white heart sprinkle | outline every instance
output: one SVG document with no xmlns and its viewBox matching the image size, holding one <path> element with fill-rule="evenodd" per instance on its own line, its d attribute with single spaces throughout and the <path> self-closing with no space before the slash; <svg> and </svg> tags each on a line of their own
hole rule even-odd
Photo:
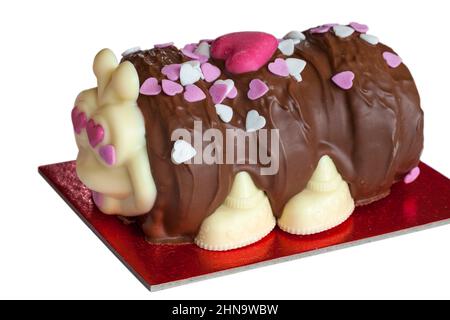
<svg viewBox="0 0 450 320">
<path fill-rule="evenodd" d="M 191 159 L 197 154 L 196 150 L 187 142 L 183 140 L 177 140 L 174 144 L 171 155 L 171 158 L 174 163 L 178 165 Z"/>
<path fill-rule="evenodd" d="M 278 49 L 285 55 L 289 56 L 293 54 L 294 52 L 294 41 L 291 39 L 288 39 L 281 41 L 278 46 Z"/>
<path fill-rule="evenodd" d="M 378 37 L 368 34 L 361 34 L 360 37 L 363 40 L 369 43 L 369 44 L 376 45 L 380 42 L 379 41 Z"/>
<path fill-rule="evenodd" d="M 294 77 L 298 82 L 302 81 L 301 73 L 304 69 L 306 66 L 306 61 L 302 60 L 303 59 L 291 58 L 287 58 L 286 61 L 290 75 Z"/>
<path fill-rule="evenodd" d="M 206 41 L 205 43 L 204 41 L 200 43 L 194 52 L 196 54 L 202 55 L 207 57 L 209 60 L 210 56 L 210 46 Z"/>
<path fill-rule="evenodd" d="M 227 80 L 219 80 L 215 81 L 214 85 L 215 84 L 226 84 L 227 86 L 227 91 L 226 95 L 228 95 L 234 87 L 235 86 L 234 81 L 230 79 L 225 79 Z"/>
<path fill-rule="evenodd" d="M 135 47 L 128 49 L 121 54 L 124 57 L 137 52 L 141 50 L 141 48 L 139 47 Z"/>
<path fill-rule="evenodd" d="M 307 38 L 305 36 L 302 32 L 297 31 L 293 30 L 295 31 L 291 31 L 284 36 L 283 39 L 293 39 L 295 44 L 299 43 Z"/>
<path fill-rule="evenodd" d="M 191 62 L 193 61 L 189 61 L 189 62 L 184 63 L 181 65 L 180 72 L 180 83 L 184 86 L 191 84 L 193 84 L 202 78 L 203 75 L 200 68 L 200 63 L 197 61 Z"/>
<path fill-rule="evenodd" d="M 337 36 L 341 38 L 345 38 L 353 34 L 355 31 L 354 29 L 348 26 L 338 25 L 333 27 L 334 32 L 336 35 Z"/>
<path fill-rule="evenodd" d="M 217 115 L 219 116 L 222 121 L 226 123 L 230 122 L 233 116 L 233 109 L 230 107 L 226 105 L 222 104 L 216 104 L 215 107 Z"/>
<path fill-rule="evenodd" d="M 246 131 L 249 132 L 254 132 L 258 130 L 263 128 L 266 124 L 266 119 L 262 116 L 259 115 L 258 111 L 254 110 L 252 110 L 247 113 L 246 122 Z"/>
<path fill-rule="evenodd" d="M 199 72 L 200 76 L 200 77 L 203 81 L 204 77 L 203 72 L 201 69 L 201 65 L 200 61 L 196 60 L 189 60 L 191 61 L 187 61 L 186 63 L 191 64 L 194 68 L 195 69 Z"/>
</svg>

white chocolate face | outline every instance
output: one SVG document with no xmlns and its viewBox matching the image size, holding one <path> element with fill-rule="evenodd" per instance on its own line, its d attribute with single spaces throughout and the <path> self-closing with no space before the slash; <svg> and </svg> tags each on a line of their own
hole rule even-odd
<svg viewBox="0 0 450 320">
<path fill-rule="evenodd" d="M 130 62 L 124 62 L 119 65 L 113 53 L 106 49 L 99 52 L 94 61 L 94 69 L 98 82 L 98 88 L 83 91 L 76 99 L 73 115 L 76 140 L 79 151 L 77 159 L 77 174 L 80 179 L 93 193 L 94 201 L 101 211 L 108 214 L 116 214 L 126 216 L 135 216 L 144 214 L 150 211 L 156 198 L 156 188 L 151 173 L 146 144 L 144 119 L 136 103 L 139 92 L 139 82 L 136 70 Z"/>
</svg>

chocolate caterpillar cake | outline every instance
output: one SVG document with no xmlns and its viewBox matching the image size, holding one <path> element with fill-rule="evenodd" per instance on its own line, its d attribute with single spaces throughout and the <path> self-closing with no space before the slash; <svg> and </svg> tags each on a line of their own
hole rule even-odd
<svg viewBox="0 0 450 320">
<path fill-rule="evenodd" d="M 78 148 L 77 172 L 80 179 L 92 191 L 94 201 L 102 212 L 126 217 L 139 225 L 150 243 L 194 243 L 208 250 L 228 250 L 254 243 L 269 233 L 277 224 L 283 230 L 292 234 L 307 235 L 327 230 L 345 221 L 357 205 L 364 205 L 387 196 L 394 182 L 412 183 L 419 174 L 418 164 L 423 145 L 423 114 L 414 80 L 399 56 L 368 33 L 367 25 L 352 23 L 347 25 L 328 24 L 302 32 L 292 31 L 281 40 L 263 32 L 237 32 L 187 45 L 179 51 L 172 43 L 157 45 L 151 50 L 129 49 L 119 64 L 111 50 L 101 50 L 93 62 L 99 87 L 82 92 L 77 98 L 72 116 Z"/>
</svg>

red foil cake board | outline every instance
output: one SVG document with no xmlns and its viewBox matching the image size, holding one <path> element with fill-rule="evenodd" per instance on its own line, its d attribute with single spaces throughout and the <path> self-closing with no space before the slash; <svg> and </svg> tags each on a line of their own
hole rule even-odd
<svg viewBox="0 0 450 320">
<path fill-rule="evenodd" d="M 414 183 L 407 185 L 399 182 L 393 186 L 390 196 L 369 205 L 357 208 L 351 217 L 343 224 L 326 232 L 310 236 L 296 236 L 285 233 L 277 228 L 262 240 L 247 247 L 226 252 L 212 252 L 201 249 L 193 244 L 173 245 L 164 244 L 158 245 L 147 243 L 138 227 L 132 224 L 124 224 L 116 217 L 103 214 L 93 205 L 90 192 L 78 179 L 75 172 L 75 161 L 39 166 L 39 172 L 44 178 L 69 205 L 86 224 L 149 290 L 153 291 L 207 278 L 312 255 L 440 225 L 450 223 L 450 180 L 425 164 L 420 163 L 421 175 Z"/>
</svg>

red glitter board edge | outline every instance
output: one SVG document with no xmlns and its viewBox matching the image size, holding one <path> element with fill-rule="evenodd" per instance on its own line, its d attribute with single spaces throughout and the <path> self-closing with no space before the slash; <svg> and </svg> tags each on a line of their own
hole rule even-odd
<svg viewBox="0 0 450 320">
<path fill-rule="evenodd" d="M 425 164 L 420 163 L 421 175 L 414 183 L 407 185 L 400 183 L 394 185 L 389 196 L 372 204 L 357 208 L 353 214 L 346 222 L 331 230 L 311 236 L 296 236 L 288 234 L 276 228 L 265 238 L 254 244 L 240 249 L 224 252 L 212 252 L 201 249 L 192 244 L 173 245 L 167 244 L 156 245 L 147 243 L 138 227 L 133 224 L 125 224 L 116 217 L 103 214 L 93 204 L 89 190 L 80 181 L 75 174 L 75 161 L 39 166 L 39 172 L 44 178 L 69 205 L 82 220 L 149 290 L 154 291 L 203 279 L 236 272 L 251 268 L 295 259 L 398 235 L 427 228 L 450 223 L 450 180 Z"/>
</svg>

